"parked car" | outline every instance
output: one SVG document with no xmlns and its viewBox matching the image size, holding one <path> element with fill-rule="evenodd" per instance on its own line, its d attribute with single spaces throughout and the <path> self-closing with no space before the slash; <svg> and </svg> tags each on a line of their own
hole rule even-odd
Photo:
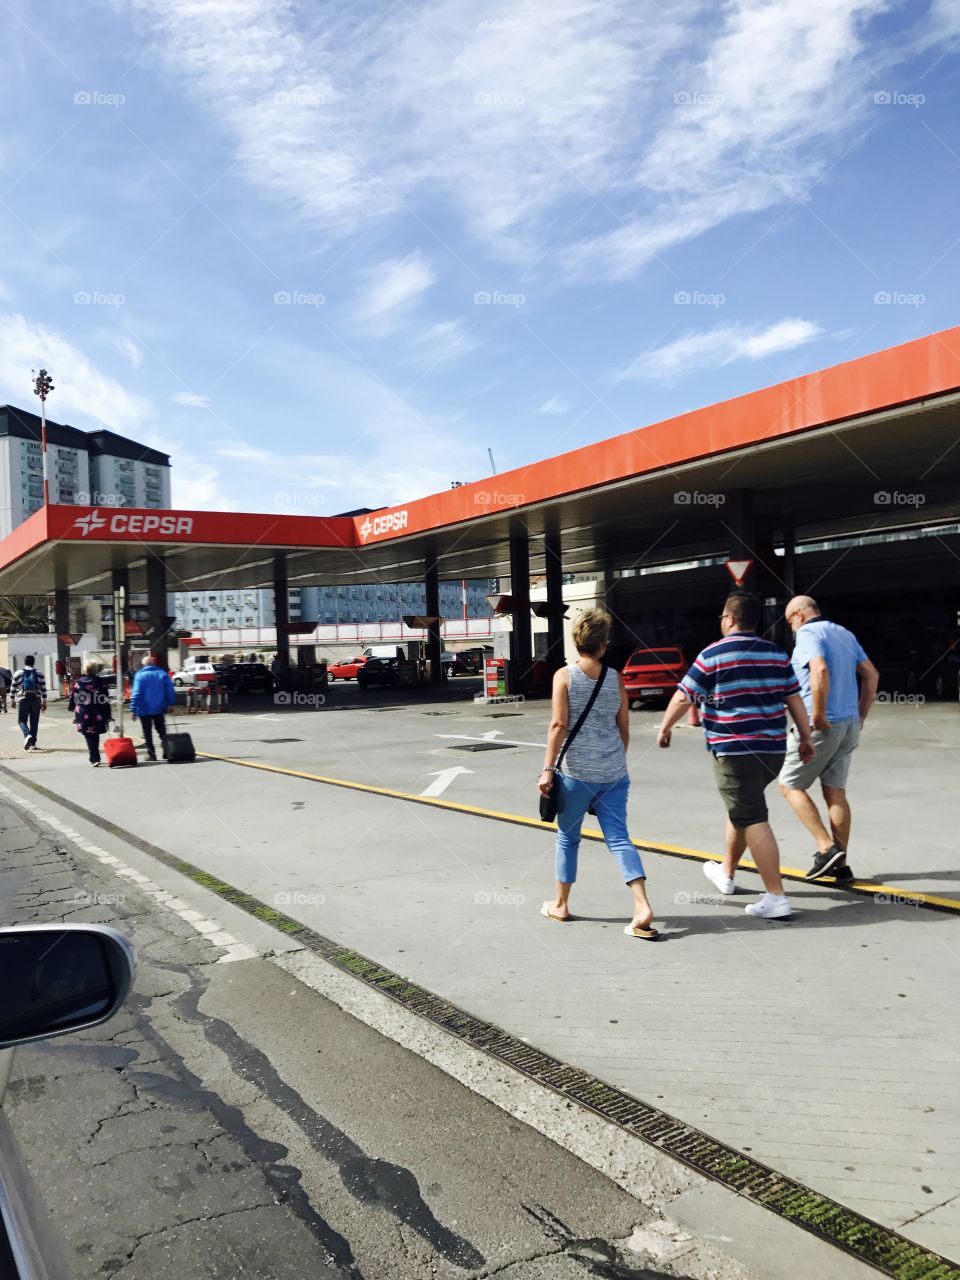
<svg viewBox="0 0 960 1280">
<path fill-rule="evenodd" d="M 399 662 L 397 658 L 370 658 L 358 670 L 356 679 L 360 688 L 365 689 L 374 685 L 385 687 L 396 687 L 399 682 Z"/>
<path fill-rule="evenodd" d="M 0 971 L 5 976 L 0 988 L 0 1275 L 9 1280 L 71 1280 L 76 1270 L 66 1262 L 66 1252 L 44 1207 L 40 1203 L 1 1104 L 11 1069 L 14 1046 L 96 1026 L 109 1020 L 124 1003 L 133 981 L 134 953 L 128 941 L 113 929 L 100 925 L 58 924 L 0 928 Z"/>
<path fill-rule="evenodd" d="M 469 654 L 459 653 L 453 653 L 453 661 L 449 668 L 449 674 L 452 676 L 464 675 L 469 676 L 477 676 L 479 669 L 474 664 Z"/>
<path fill-rule="evenodd" d="M 457 663 L 466 668 L 473 674 L 483 674 L 485 662 L 487 657 L 493 657 L 493 646 L 479 646 L 457 652 L 455 656 Z M 453 674 L 461 674 L 458 669 Z"/>
<path fill-rule="evenodd" d="M 214 683 L 217 679 L 217 671 L 213 663 L 198 663 L 172 673 L 173 684 L 177 687 L 188 687 L 206 683 Z"/>
<path fill-rule="evenodd" d="M 362 655 L 354 657 L 346 657 L 328 665 L 327 670 L 328 680 L 333 681 L 337 679 L 345 680 L 357 678 L 359 669 L 368 662 L 368 658 Z"/>
<path fill-rule="evenodd" d="M 366 647 L 363 651 L 363 657 L 368 659 L 371 658 L 378 658 L 388 660 L 397 658 L 397 650 L 399 646 L 395 644 L 382 644 Z"/>
<path fill-rule="evenodd" d="M 279 680 L 265 664 L 256 662 L 243 662 L 223 665 L 215 668 L 219 681 L 231 692 L 241 694 L 256 692 L 275 692 L 279 687 Z"/>
<path fill-rule="evenodd" d="M 635 650 L 624 665 L 622 674 L 631 707 L 649 700 L 670 700 L 686 670 L 687 665 L 683 653 L 678 647 L 665 647 L 645 648 Z"/>
</svg>

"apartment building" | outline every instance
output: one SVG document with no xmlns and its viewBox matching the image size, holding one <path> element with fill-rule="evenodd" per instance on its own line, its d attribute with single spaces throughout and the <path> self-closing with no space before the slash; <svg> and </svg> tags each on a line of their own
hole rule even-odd
<svg viewBox="0 0 960 1280">
<path fill-rule="evenodd" d="M 128 506 L 160 508 L 170 507 L 170 465 L 169 456 L 108 430 L 86 431 L 48 419 L 47 430 L 50 503 L 87 506 Z M 41 443 L 41 421 L 39 415 L 10 405 L 0 406 L 0 539 L 8 534 L 43 505 L 43 473 Z"/>
</svg>

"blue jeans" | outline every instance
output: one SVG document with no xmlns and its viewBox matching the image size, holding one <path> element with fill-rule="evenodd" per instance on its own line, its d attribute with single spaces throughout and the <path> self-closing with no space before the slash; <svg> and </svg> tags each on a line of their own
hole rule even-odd
<svg viewBox="0 0 960 1280">
<path fill-rule="evenodd" d="M 18 722 L 25 739 L 31 736 L 35 741 L 38 734 L 39 722 L 41 711 L 41 699 L 36 696 L 21 696 L 18 702 Z"/>
<path fill-rule="evenodd" d="M 626 820 L 626 806 L 630 780 L 627 774 L 613 784 L 588 783 L 558 772 L 554 776 L 554 786 L 558 786 L 558 830 L 556 844 L 556 878 L 560 883 L 573 884 L 576 878 L 581 826 L 588 809 L 593 805 L 607 846 L 618 861 L 625 884 L 646 876 L 638 851 L 629 838 Z"/>
</svg>

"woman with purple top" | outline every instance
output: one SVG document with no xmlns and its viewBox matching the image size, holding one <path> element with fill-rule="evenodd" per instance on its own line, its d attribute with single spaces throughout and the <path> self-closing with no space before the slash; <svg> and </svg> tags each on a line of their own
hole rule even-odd
<svg viewBox="0 0 960 1280">
<path fill-rule="evenodd" d="M 74 685 L 69 698 L 68 709 L 75 712 L 75 721 L 78 731 L 83 735 L 87 745 L 90 763 L 95 767 L 100 766 L 100 736 L 108 730 L 110 719 L 110 699 L 106 685 L 98 674 L 99 664 L 95 661 L 88 661 L 84 668 L 84 674 L 79 677 Z"/>
</svg>

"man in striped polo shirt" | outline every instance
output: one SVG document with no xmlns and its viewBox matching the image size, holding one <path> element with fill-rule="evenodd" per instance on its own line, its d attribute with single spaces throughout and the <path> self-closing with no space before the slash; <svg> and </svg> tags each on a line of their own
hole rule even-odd
<svg viewBox="0 0 960 1280">
<path fill-rule="evenodd" d="M 745 909 L 748 915 L 778 920 L 791 916 L 791 905 L 784 893 L 779 867 L 779 850 L 768 817 L 764 790 L 779 775 L 786 753 L 786 707 L 797 725 L 799 757 L 809 761 L 815 754 L 810 725 L 797 679 L 787 653 L 757 634 L 761 616 L 761 601 L 745 592 L 729 595 L 720 618 L 722 638 L 702 651 L 684 677 L 663 716 L 658 737 L 660 748 L 670 747 L 672 727 L 685 715 L 691 702 L 700 708 L 707 749 L 712 752 L 717 785 L 728 812 L 723 863 L 706 862 L 703 872 L 725 896 L 734 892 L 734 872 L 746 848 L 750 849 L 767 893 Z"/>
</svg>

